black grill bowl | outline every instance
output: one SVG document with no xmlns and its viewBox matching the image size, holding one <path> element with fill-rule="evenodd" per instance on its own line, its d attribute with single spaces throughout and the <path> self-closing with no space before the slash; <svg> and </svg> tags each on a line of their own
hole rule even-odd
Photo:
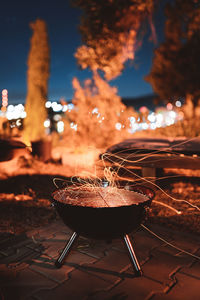
<svg viewBox="0 0 200 300">
<path fill-rule="evenodd" d="M 83 236 L 90 238 L 97 239 L 112 239 L 121 237 L 137 229 L 141 223 L 145 219 L 146 207 L 150 206 L 155 193 L 149 188 L 142 186 L 131 186 L 129 190 L 141 193 L 147 196 L 147 201 L 142 202 L 142 203 L 123 206 L 113 207 L 97 207 L 79 206 L 67 204 L 59 201 L 55 200 L 56 190 L 53 194 L 53 204 L 62 220 L 69 228 Z"/>
</svg>

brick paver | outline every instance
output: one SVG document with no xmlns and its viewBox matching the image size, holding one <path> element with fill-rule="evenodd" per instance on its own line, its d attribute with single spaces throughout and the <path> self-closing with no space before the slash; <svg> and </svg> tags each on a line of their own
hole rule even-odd
<svg viewBox="0 0 200 300">
<path fill-rule="evenodd" d="M 182 273 L 195 278 L 199 280 L 200 280 L 200 261 L 196 261 L 194 262 L 189 266 L 181 269 L 180 273 Z"/>
<path fill-rule="evenodd" d="M 68 299 L 73 300 L 82 300 L 92 294 L 100 290 L 103 290 L 108 288 L 110 284 L 108 282 L 97 276 L 93 276 L 90 274 L 77 270 L 73 272 L 72 272 L 70 276 L 71 278 L 65 282 L 50 290 L 44 289 L 42 289 L 36 293 L 35 294 L 36 299 L 41 300 L 53 300 L 55 299 L 64 300 Z"/>
<path fill-rule="evenodd" d="M 109 282 L 113 285 L 120 281 L 124 276 L 121 273 L 126 270 L 130 267 L 130 263 L 129 259 L 128 254 L 113 250 L 109 250 L 111 251 L 108 251 L 106 256 L 96 262 L 91 266 L 86 266 L 88 265 L 84 264 L 82 269 L 84 272 L 84 270 L 88 272 L 93 275 L 97 275 L 105 280 Z M 130 275 L 133 275 L 133 271 L 131 269 Z"/>
<path fill-rule="evenodd" d="M 184 274 L 180 274 L 179 272 L 175 274 L 175 278 L 177 283 L 176 284 L 168 293 L 164 294 L 157 294 L 151 299 L 156 300 L 185 300 L 190 299 L 195 300 L 199 300 L 200 296 L 200 281 L 197 279 L 193 277 Z"/>
<path fill-rule="evenodd" d="M 0 288 L 1 286 L 2 299 L 5 300 L 15 300 L 30 299 L 31 295 L 35 293 L 42 288 L 51 288 L 56 287 L 57 284 L 53 281 L 39 274 L 34 272 L 27 268 L 22 270 L 15 273 L 15 276 L 12 277 L 11 280 L 7 280 L 7 278 L 6 277 L 4 281 L 2 277 L 1 276 L 1 281 Z"/>
<path fill-rule="evenodd" d="M 87 298 L 91 300 L 114 299 L 124 299 L 128 300 L 139 299 L 150 299 L 149 297 L 152 293 L 152 291 L 158 291 L 158 292 L 163 290 L 163 285 L 155 281 L 150 278 L 144 276 L 140 278 L 126 278 L 120 282 L 120 283 L 110 290 L 97 293 L 94 294 L 92 298 Z"/>
<path fill-rule="evenodd" d="M 122 240 L 118 239 L 108 243 L 104 241 L 95 241 L 79 237 L 61 268 L 57 269 L 54 264 L 72 232 L 60 220 L 45 227 L 33 230 L 23 235 L 16 236 L 5 233 L 0 235 L 0 300 L 53 300 L 57 299 L 62 300 L 115 300 L 141 299 L 150 300 L 186 300 L 190 299 L 199 300 L 200 290 L 200 260 L 194 258 L 167 245 L 143 229 L 130 235 L 137 256 L 143 271 L 143 276 L 137 279 L 134 275 L 127 251 Z M 151 229 L 175 245 L 200 257 L 200 237 L 177 232 L 158 226 L 150 225 Z"/>
</svg>

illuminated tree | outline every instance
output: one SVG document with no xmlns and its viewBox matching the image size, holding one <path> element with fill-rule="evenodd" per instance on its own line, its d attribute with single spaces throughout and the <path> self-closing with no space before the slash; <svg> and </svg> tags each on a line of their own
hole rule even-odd
<svg viewBox="0 0 200 300">
<path fill-rule="evenodd" d="M 152 33 L 154 33 L 151 17 L 155 6 L 156 0 L 93 0 L 73 0 L 72 2 L 83 10 L 83 14 L 80 29 L 82 36 L 84 45 L 78 48 L 75 57 L 83 69 L 88 68 L 94 71 L 98 70 L 102 70 L 107 80 L 113 79 L 121 73 L 124 67 L 125 62 L 129 59 L 133 60 L 138 34 L 142 28 L 147 19 L 151 25 Z"/>
<path fill-rule="evenodd" d="M 48 36 L 47 31 L 46 24 L 43 20 L 37 19 L 35 22 L 30 24 L 31 29 L 33 30 L 33 34 L 30 43 L 31 43 L 30 50 L 28 57 L 27 85 L 27 92 L 26 103 L 25 107 L 27 114 L 27 116 L 24 121 L 24 138 L 25 142 L 28 142 L 41 139 L 45 137 L 45 133 L 44 122 L 47 117 L 47 112 L 45 107 L 45 103 L 47 100 L 48 85 L 49 71 L 49 64 L 50 58 L 48 40 Z"/>
<path fill-rule="evenodd" d="M 73 99 L 74 109 L 66 113 L 67 118 L 65 126 L 66 127 L 65 134 L 66 138 L 70 138 L 72 144 L 77 147 L 86 147 L 90 146 L 100 148 L 110 145 L 128 136 L 128 130 L 130 126 L 130 122 L 129 117 L 136 116 L 136 112 L 132 108 L 128 108 L 121 102 L 121 98 L 117 94 L 117 89 L 111 86 L 96 73 L 94 73 L 92 80 L 86 80 L 84 83 L 83 88 L 77 78 L 74 78 L 73 82 L 73 86 L 75 90 L 74 98 Z"/>
<path fill-rule="evenodd" d="M 186 98 L 186 106 L 194 109 L 186 111 L 186 113 L 190 112 L 194 113 L 199 102 L 200 96 L 200 78 L 199 74 L 200 66 L 200 56 L 199 52 L 200 46 L 200 3 L 196 0 L 177 0 L 172 4 L 168 4 L 166 8 L 165 38 L 165 40 L 155 51 L 152 68 L 150 73 L 146 78 L 147 81 L 151 83 L 154 90 L 162 100 L 168 99 L 168 101 L 181 97 Z"/>
<path fill-rule="evenodd" d="M 109 85 L 107 81 L 116 77 L 122 72 L 125 62 L 130 59 L 133 60 L 139 31 L 147 18 L 152 26 L 151 17 L 154 7 L 154 1 L 150 0 L 101 0 L 74 0 L 73 3 L 83 10 L 83 15 L 80 29 L 84 44 L 78 48 L 75 54 L 78 63 L 83 69 L 88 68 L 92 71 L 93 75 L 92 80 L 86 80 L 82 87 L 76 77 L 73 82 L 75 93 L 72 101 L 75 107 L 67 116 L 67 120 L 65 128 L 65 137 L 73 136 L 74 144 L 77 146 L 85 144 L 87 146 L 94 146 L 98 148 L 105 147 L 121 140 L 129 136 L 128 130 L 130 125 L 130 117 L 135 116 L 136 112 L 132 109 L 125 106 L 117 94 L 117 89 Z M 104 75 L 105 80 L 99 75 Z M 69 125 L 71 121 L 72 130 Z"/>
</svg>

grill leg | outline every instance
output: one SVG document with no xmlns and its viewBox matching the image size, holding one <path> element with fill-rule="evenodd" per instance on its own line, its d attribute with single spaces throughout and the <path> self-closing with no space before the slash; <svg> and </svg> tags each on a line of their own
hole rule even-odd
<svg viewBox="0 0 200 300">
<path fill-rule="evenodd" d="M 78 237 L 78 234 L 75 232 L 74 232 L 67 243 L 58 259 L 56 260 L 55 265 L 58 269 L 59 268 L 62 266 L 62 263 L 64 259 L 66 256 L 67 255 L 68 255 L 71 249 L 73 244 Z"/>
<path fill-rule="evenodd" d="M 128 235 L 126 235 L 128 234 L 124 235 L 124 240 L 125 244 L 128 249 L 129 254 L 130 258 L 134 271 L 134 272 L 138 277 L 142 275 L 141 267 L 140 266 L 136 256 L 132 245 Z"/>
</svg>

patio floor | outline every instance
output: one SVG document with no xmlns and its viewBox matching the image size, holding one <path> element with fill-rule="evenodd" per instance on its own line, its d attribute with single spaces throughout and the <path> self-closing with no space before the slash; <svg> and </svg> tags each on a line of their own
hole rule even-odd
<svg viewBox="0 0 200 300">
<path fill-rule="evenodd" d="M 35 300 L 62 300 L 66 299 L 83 300 L 120 300 L 133 299 L 174 300 L 178 299 L 185 300 L 191 299 L 200 300 L 200 260 L 173 248 L 154 236 L 143 228 L 130 235 L 138 259 L 143 271 L 143 277 L 135 277 L 127 252 L 121 240 L 114 240 L 110 243 L 90 240 L 80 237 L 62 266 L 59 270 L 53 264 L 72 232 L 60 220 L 47 226 L 19 235 L 14 235 L 7 233 L 0 233 L 0 300 L 16 300 L 20 299 Z M 156 225 L 148 224 L 148 228 L 174 245 L 200 257 L 200 237 L 171 230 Z"/>
</svg>

